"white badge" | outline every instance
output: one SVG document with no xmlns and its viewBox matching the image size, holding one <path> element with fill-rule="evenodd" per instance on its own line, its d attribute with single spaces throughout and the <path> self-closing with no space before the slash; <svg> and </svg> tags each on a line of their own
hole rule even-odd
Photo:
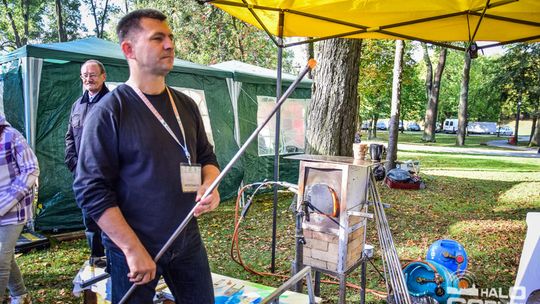
<svg viewBox="0 0 540 304">
<path fill-rule="evenodd" d="M 189 192 L 196 192 L 200 188 L 201 184 L 202 177 L 201 170 L 201 164 L 194 164 L 190 165 L 186 163 L 180 163 L 180 175 L 182 191 L 186 193 Z"/>
</svg>

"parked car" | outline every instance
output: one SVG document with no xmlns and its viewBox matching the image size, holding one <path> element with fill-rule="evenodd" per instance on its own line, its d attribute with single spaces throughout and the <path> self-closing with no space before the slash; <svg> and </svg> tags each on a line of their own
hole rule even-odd
<svg viewBox="0 0 540 304">
<path fill-rule="evenodd" d="M 368 130 L 370 126 L 370 122 L 368 121 L 366 121 L 362 123 L 361 128 L 363 130 Z"/>
<path fill-rule="evenodd" d="M 512 136 L 513 134 L 513 129 L 508 126 L 500 126 L 498 129 L 499 135 L 504 136 Z"/>
<path fill-rule="evenodd" d="M 379 130 L 387 130 L 388 128 L 388 123 L 384 121 L 378 121 L 376 125 L 376 129 Z"/>
<path fill-rule="evenodd" d="M 421 129 L 419 125 L 415 122 L 410 122 L 407 126 L 407 130 L 410 131 L 420 131 Z"/>
</svg>

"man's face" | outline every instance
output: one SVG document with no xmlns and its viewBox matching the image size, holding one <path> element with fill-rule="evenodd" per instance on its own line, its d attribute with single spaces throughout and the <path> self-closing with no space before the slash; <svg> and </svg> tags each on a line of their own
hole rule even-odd
<svg viewBox="0 0 540 304">
<path fill-rule="evenodd" d="M 95 63 L 88 63 L 83 65 L 81 69 L 81 78 L 83 85 L 84 89 L 94 94 L 98 93 L 101 89 L 106 78 L 105 74 L 101 72 L 99 65 Z"/>
<path fill-rule="evenodd" d="M 140 23 L 141 29 L 132 33 L 132 37 L 129 39 L 132 49 L 132 55 L 135 63 L 141 72 L 161 76 L 165 76 L 172 69 L 174 61 L 174 47 L 173 36 L 167 22 L 149 18 L 141 18 Z"/>
</svg>

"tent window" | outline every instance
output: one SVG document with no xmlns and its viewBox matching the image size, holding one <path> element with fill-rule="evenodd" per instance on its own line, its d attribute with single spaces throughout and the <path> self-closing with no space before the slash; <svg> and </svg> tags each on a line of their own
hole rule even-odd
<svg viewBox="0 0 540 304">
<path fill-rule="evenodd" d="M 280 154 L 284 154 L 304 152 L 305 144 L 305 121 L 307 105 L 310 99 L 289 99 L 281 107 L 280 145 Z M 258 153 L 260 156 L 265 155 L 274 155 L 275 125 L 275 118 L 272 118 L 268 124 L 262 129 L 258 136 Z M 258 103 L 257 118 L 258 125 L 260 125 L 275 106 L 276 97 L 258 96 L 257 99 Z"/>
<path fill-rule="evenodd" d="M 203 122 L 206 134 L 208 139 L 211 144 L 215 147 L 212 133 L 212 129 L 208 110 L 206 102 L 205 94 L 203 90 L 198 90 L 189 88 L 175 87 L 171 87 L 183 93 L 193 99 L 197 105 L 197 106 L 202 117 Z"/>
</svg>

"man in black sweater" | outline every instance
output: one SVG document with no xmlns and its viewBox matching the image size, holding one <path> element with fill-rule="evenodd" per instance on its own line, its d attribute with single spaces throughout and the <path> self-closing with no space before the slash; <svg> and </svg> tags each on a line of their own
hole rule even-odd
<svg viewBox="0 0 540 304">
<path fill-rule="evenodd" d="M 145 9 L 131 12 L 119 21 L 117 31 L 122 50 L 128 61 L 130 72 L 129 80 L 106 96 L 94 109 L 83 132 L 77 172 L 74 187 L 78 204 L 95 220 L 105 233 L 104 242 L 107 249 L 107 260 L 112 282 L 112 303 L 118 303 L 133 283 L 138 285 L 128 303 L 151 303 L 159 276 L 163 275 L 177 303 L 214 303 L 213 288 L 208 260 L 195 217 L 156 265 L 153 258 L 219 174 L 218 164 L 213 149 L 206 136 L 201 117 L 196 105 L 189 97 L 166 86 L 165 77 L 173 67 L 174 55 L 173 36 L 163 14 L 158 11 Z M 220 199 L 218 191 L 214 190 L 209 196 L 200 201 L 194 213 L 196 217 L 217 208 Z"/>
<path fill-rule="evenodd" d="M 102 97 L 108 93 L 109 91 L 105 84 L 106 76 L 106 72 L 102 63 L 96 60 L 88 60 L 82 65 L 80 77 L 84 88 L 84 94 L 76 100 L 71 109 L 70 118 L 67 132 L 65 136 L 65 163 L 69 170 L 75 175 L 83 127 L 86 117 L 96 103 L 100 101 Z M 83 211 L 83 222 L 86 228 L 85 232 L 90 249 L 91 255 L 89 261 L 90 265 L 104 268 L 106 263 L 104 259 L 105 255 L 101 237 L 101 230 L 94 220 Z"/>
</svg>

